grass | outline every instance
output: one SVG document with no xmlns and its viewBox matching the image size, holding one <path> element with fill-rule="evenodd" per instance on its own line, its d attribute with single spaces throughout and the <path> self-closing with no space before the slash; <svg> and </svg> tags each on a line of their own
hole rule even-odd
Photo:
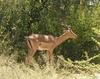
<svg viewBox="0 0 100 79">
<path fill-rule="evenodd" d="M 14 56 L 10 57 L 6 57 L 2 55 L 1 57 L 0 55 L 0 79 L 100 79 L 100 78 L 97 78 L 98 75 L 96 74 L 99 73 L 100 69 L 100 65 L 96 65 L 88 63 L 77 63 L 70 60 L 66 61 L 65 59 L 64 61 L 64 58 L 60 56 L 58 59 L 58 60 L 55 64 L 49 65 L 51 64 L 47 64 L 45 65 L 40 67 L 39 63 L 38 65 L 37 62 L 33 62 L 32 66 L 25 66 L 24 63 L 18 63 L 14 60 Z M 78 60 L 77 62 L 79 62 Z"/>
</svg>

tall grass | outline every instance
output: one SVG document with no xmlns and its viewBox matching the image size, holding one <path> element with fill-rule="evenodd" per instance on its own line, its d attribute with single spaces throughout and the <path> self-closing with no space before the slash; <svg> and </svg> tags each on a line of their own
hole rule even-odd
<svg viewBox="0 0 100 79">
<path fill-rule="evenodd" d="M 96 68 L 97 69 L 99 69 L 100 66 L 88 65 L 85 64 L 81 65 L 82 64 L 78 65 L 72 64 L 72 61 L 68 60 L 66 63 L 65 60 L 60 60 L 60 59 L 55 63 L 57 64 L 51 64 L 53 65 L 47 64 L 41 68 L 39 64 L 36 63 L 38 62 L 32 62 L 34 63 L 30 66 L 25 66 L 24 63 L 18 63 L 14 60 L 14 56 L 10 57 L 6 57 L 2 55 L 1 57 L 0 55 L 0 79 L 96 79 L 95 72 L 97 72 Z M 89 71 L 92 73 L 87 72 Z"/>
</svg>

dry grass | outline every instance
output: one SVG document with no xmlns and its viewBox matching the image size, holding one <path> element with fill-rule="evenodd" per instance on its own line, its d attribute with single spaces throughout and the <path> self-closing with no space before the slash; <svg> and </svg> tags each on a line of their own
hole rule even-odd
<svg viewBox="0 0 100 79">
<path fill-rule="evenodd" d="M 55 64 L 57 65 L 46 65 L 41 69 L 39 65 L 39 63 L 38 65 L 35 61 L 34 63 L 31 67 L 27 66 L 26 66 L 22 63 L 23 64 L 19 64 L 14 61 L 13 57 L 10 57 L 0 56 L 0 79 L 97 79 L 96 77 L 97 75 L 95 72 L 91 74 L 85 72 L 87 71 L 80 68 L 82 67 L 80 67 L 72 65 L 69 61 L 69 64 L 62 63 L 62 66 L 61 64 L 62 60 L 61 62 L 59 61 Z M 92 69 L 95 69 L 100 67 L 100 66 L 95 66 L 95 68 Z M 89 68 L 88 66 L 87 70 Z M 79 71 L 78 69 L 79 67 Z M 92 70 L 94 71 L 96 70 Z M 98 79 L 99 79 L 100 79 L 99 77 Z"/>
</svg>

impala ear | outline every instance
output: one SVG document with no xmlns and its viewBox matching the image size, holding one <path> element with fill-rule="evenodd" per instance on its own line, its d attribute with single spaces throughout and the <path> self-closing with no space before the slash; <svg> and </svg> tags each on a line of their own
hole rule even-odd
<svg viewBox="0 0 100 79">
<path fill-rule="evenodd" d="M 70 33 L 71 29 L 71 28 L 72 27 L 68 26 L 68 30 Z"/>
</svg>

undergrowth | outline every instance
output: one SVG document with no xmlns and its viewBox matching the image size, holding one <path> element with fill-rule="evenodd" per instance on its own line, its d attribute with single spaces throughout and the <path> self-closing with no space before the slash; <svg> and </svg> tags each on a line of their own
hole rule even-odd
<svg viewBox="0 0 100 79">
<path fill-rule="evenodd" d="M 74 62 L 69 59 L 67 60 L 63 60 L 65 59 L 61 56 L 58 56 L 58 60 L 56 62 L 50 63 L 52 64 L 46 63 L 45 65 L 41 65 L 41 67 L 37 62 L 33 61 L 33 64 L 31 66 L 27 66 L 23 63 L 17 63 L 15 57 L 16 56 L 6 57 L 3 55 L 1 55 L 0 58 L 0 79 L 97 79 L 96 76 L 97 73 L 100 73 L 99 70 L 100 72 L 100 65 L 90 64 L 89 62 L 85 62 L 81 61 Z"/>
</svg>

